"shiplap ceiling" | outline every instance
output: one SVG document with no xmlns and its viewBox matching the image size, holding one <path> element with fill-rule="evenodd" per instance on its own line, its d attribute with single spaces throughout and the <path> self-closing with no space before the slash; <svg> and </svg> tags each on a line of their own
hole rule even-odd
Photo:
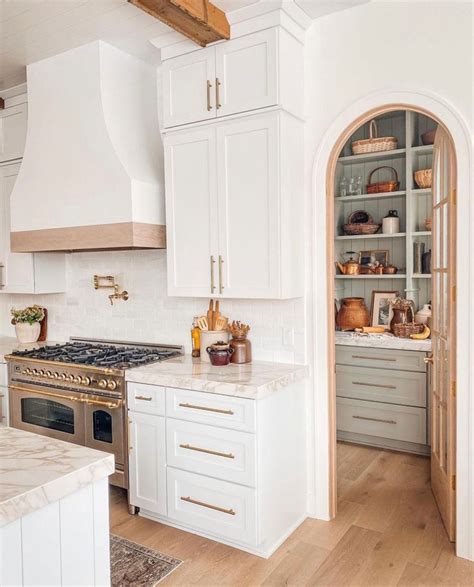
<svg viewBox="0 0 474 587">
<path fill-rule="evenodd" d="M 25 65 L 97 39 L 102 39 L 139 57 L 153 63 L 158 63 L 159 52 L 149 43 L 149 39 L 153 39 L 171 30 L 167 26 L 124 0 L 0 0 L 0 88 L 6 88 L 25 81 Z M 298 4 L 313 18 L 364 3 L 369 0 L 297 0 Z M 226 11 L 231 11 L 259 1 L 268 2 L 273 0 L 214 0 L 215 4 Z"/>
</svg>

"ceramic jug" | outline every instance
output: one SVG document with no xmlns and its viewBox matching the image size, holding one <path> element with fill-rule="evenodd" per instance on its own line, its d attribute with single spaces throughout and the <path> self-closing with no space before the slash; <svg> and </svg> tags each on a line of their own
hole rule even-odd
<svg viewBox="0 0 474 587">
<path fill-rule="evenodd" d="M 431 317 L 432 312 L 431 311 L 431 305 L 429 304 L 424 304 L 422 308 L 416 313 L 415 317 L 415 321 L 418 323 L 427 324 L 429 320 Z"/>
</svg>

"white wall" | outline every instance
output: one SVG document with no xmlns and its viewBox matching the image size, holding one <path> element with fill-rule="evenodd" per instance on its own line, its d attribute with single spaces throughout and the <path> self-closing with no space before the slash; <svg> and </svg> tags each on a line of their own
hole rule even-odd
<svg viewBox="0 0 474 587">
<path fill-rule="evenodd" d="M 205 314 L 207 308 L 206 299 L 169 298 L 166 293 L 166 250 L 80 253 L 67 255 L 67 293 L 41 296 L 11 295 L 0 294 L 0 335 L 14 336 L 14 329 L 9 323 L 9 311 L 12 306 L 19 307 L 29 304 L 37 303 L 46 306 L 49 312 L 48 337 L 52 340 L 67 340 L 71 335 L 121 340 L 183 344 L 190 353 L 190 332 L 193 316 Z M 252 301 L 234 300 L 221 302 L 221 311 L 232 319 L 241 320 L 251 325 L 250 338 L 252 342 L 255 359 L 285 362 L 303 362 L 303 342 L 302 329 L 295 329 L 294 345 L 283 345 L 283 328 L 303 323 L 303 303 L 301 299 L 286 301 Z M 118 283 L 130 293 L 129 301 L 116 301 L 112 307 L 108 299 L 109 290 L 94 290 L 92 282 L 94 274 L 116 276 Z"/>
</svg>

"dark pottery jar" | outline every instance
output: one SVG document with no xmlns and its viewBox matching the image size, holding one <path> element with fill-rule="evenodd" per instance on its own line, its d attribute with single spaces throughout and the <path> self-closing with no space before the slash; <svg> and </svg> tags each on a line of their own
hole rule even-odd
<svg viewBox="0 0 474 587">
<path fill-rule="evenodd" d="M 233 363 L 237 364 L 241 364 L 250 363 L 252 359 L 251 344 L 250 340 L 247 339 L 247 337 L 233 337 L 229 343 L 234 352 L 233 353 L 230 360 Z"/>
<path fill-rule="evenodd" d="M 211 364 L 214 366 L 224 366 L 229 364 L 230 358 L 234 351 L 235 350 L 225 343 L 217 343 L 207 347 L 206 351 L 209 355 Z"/>
</svg>

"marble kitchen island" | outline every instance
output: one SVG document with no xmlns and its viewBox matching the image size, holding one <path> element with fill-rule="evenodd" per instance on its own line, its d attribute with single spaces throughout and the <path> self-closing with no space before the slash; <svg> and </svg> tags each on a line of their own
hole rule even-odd
<svg viewBox="0 0 474 587">
<path fill-rule="evenodd" d="M 11 428 L 1 427 L 0 432 L 0 585 L 110 585 L 108 505 L 108 476 L 114 472 L 114 459 L 112 455 L 50 438 Z"/>
</svg>

